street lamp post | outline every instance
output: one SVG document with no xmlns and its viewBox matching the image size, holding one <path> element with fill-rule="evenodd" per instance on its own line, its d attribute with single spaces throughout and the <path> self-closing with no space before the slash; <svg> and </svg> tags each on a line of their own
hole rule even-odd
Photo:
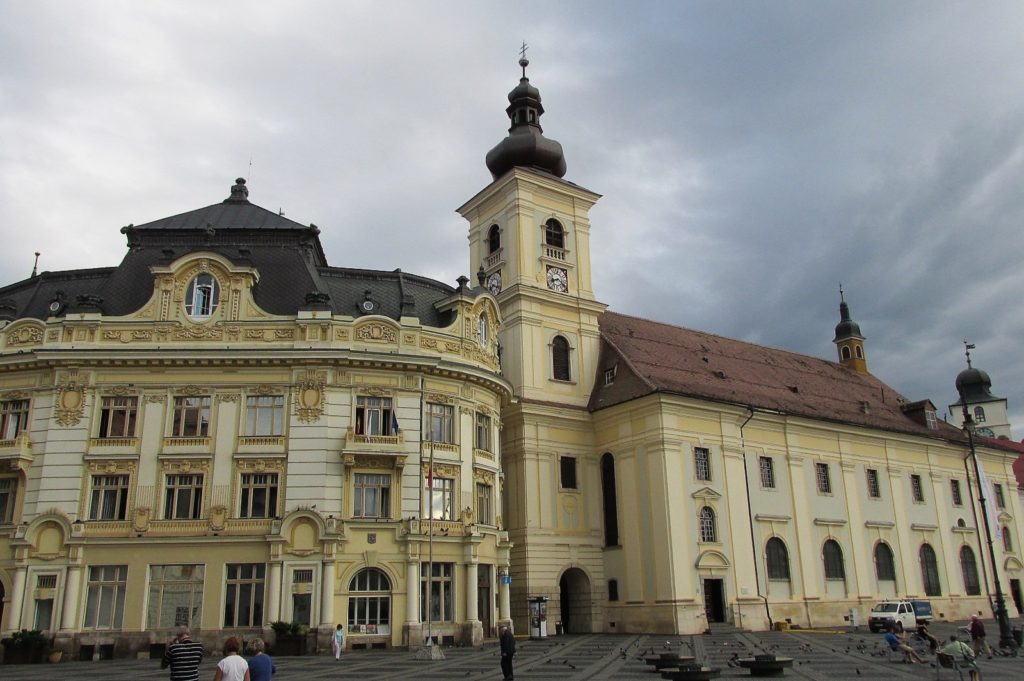
<svg viewBox="0 0 1024 681">
<path fill-rule="evenodd" d="M 1005 601 L 1001 587 L 992 536 L 980 466 L 975 446 L 974 435 L 975 427 L 968 409 L 967 401 L 961 385 L 957 386 L 963 414 L 963 428 L 967 435 L 970 454 L 974 465 L 979 504 L 981 508 L 982 515 L 995 589 L 995 605 L 994 612 L 999 628 L 1000 637 L 998 646 L 1002 649 L 1011 649 L 1016 656 L 1017 645 L 1012 633 Z M 968 366 L 970 367 L 969 349 L 974 346 L 968 344 Z"/>
</svg>

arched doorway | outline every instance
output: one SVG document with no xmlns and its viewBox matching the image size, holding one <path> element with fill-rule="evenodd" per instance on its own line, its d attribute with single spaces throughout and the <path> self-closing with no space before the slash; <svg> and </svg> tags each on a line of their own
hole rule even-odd
<svg viewBox="0 0 1024 681">
<path fill-rule="evenodd" d="M 583 570 L 576 568 L 570 568 L 563 573 L 559 581 L 561 622 L 565 633 L 590 633 L 592 629 L 590 606 L 591 606 L 591 587 L 589 578 Z"/>
</svg>

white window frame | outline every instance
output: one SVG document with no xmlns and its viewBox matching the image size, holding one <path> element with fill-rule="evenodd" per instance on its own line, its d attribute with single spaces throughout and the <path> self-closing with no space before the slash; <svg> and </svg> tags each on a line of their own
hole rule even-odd
<svg viewBox="0 0 1024 681">
<path fill-rule="evenodd" d="M 129 496 L 131 477 L 128 473 L 116 473 L 112 474 L 100 473 L 90 475 L 90 499 L 87 519 L 93 521 L 118 521 L 127 519 L 130 500 Z M 107 507 L 106 500 L 112 496 L 114 501 L 114 512 L 109 515 L 104 512 Z"/>
<path fill-rule="evenodd" d="M 353 518 L 376 518 L 387 519 L 391 517 L 391 491 L 393 479 L 391 473 L 356 472 L 353 476 Z"/>
<path fill-rule="evenodd" d="M 266 578 L 267 572 L 266 563 L 228 563 L 224 565 L 224 580 L 225 586 L 223 596 L 224 601 L 221 616 L 221 620 L 223 628 L 244 628 L 261 627 L 265 623 L 267 599 L 266 594 Z M 241 597 L 244 586 L 249 586 L 249 622 L 243 622 L 239 620 Z M 228 624 L 228 617 L 229 595 L 234 591 L 234 601 L 232 615 L 232 623 Z M 251 568 L 251 577 L 240 576 L 245 568 Z M 232 578 L 231 573 L 233 567 L 236 571 L 236 576 Z M 256 604 L 258 604 L 260 613 L 256 614 Z"/>
<path fill-rule="evenodd" d="M 14 440 L 27 428 L 29 412 L 31 407 L 30 399 L 0 400 L 0 440 Z"/>
<path fill-rule="evenodd" d="M 455 409 L 453 405 L 427 402 L 426 407 L 427 430 L 426 428 L 427 441 L 442 444 L 455 444 L 454 428 L 455 414 Z"/>
<path fill-rule="evenodd" d="M 212 400 L 210 395 L 201 395 L 199 396 L 175 396 L 173 406 L 173 413 L 171 421 L 172 438 L 198 438 L 209 437 L 210 433 Z M 194 417 L 193 423 L 190 417 Z"/>
<path fill-rule="evenodd" d="M 117 631 L 123 628 L 124 603 L 127 585 L 128 565 L 89 565 L 82 628 L 86 630 L 106 630 Z M 111 603 L 107 608 L 108 616 L 105 623 L 99 621 L 104 608 L 104 603 Z M 113 575 L 108 574 L 111 569 L 115 571 Z"/>
<path fill-rule="evenodd" d="M 106 439 L 125 438 L 135 437 L 138 424 L 138 396 L 102 396 L 101 401 L 99 423 L 99 430 L 97 437 Z"/>
<path fill-rule="evenodd" d="M 475 426 L 475 436 L 474 447 L 479 450 L 492 452 L 492 420 L 490 416 L 476 411 L 474 420 Z"/>
<path fill-rule="evenodd" d="M 772 457 L 764 456 L 760 456 L 759 460 L 760 482 L 763 489 L 775 489 L 776 485 L 774 469 L 774 462 Z"/>
<path fill-rule="evenodd" d="M 693 447 L 695 479 L 699 481 L 708 482 L 712 482 L 712 471 L 711 454 L 710 449 L 703 447 Z"/>
<path fill-rule="evenodd" d="M 828 462 L 815 462 L 815 474 L 817 490 L 819 495 L 829 495 L 833 494 L 831 481 L 830 468 Z"/>
<path fill-rule="evenodd" d="M 204 473 L 164 473 L 164 520 L 195 520 L 203 518 L 203 495 L 206 481 Z M 187 491 L 191 494 L 188 503 L 190 512 L 185 516 L 176 515 L 179 502 L 179 495 Z M 188 477 L 192 480 L 184 480 Z"/>
<path fill-rule="evenodd" d="M 253 437 L 269 437 L 282 436 L 284 432 L 285 413 L 284 408 L 284 395 L 251 395 L 246 397 L 246 436 Z"/>
<path fill-rule="evenodd" d="M 274 518 L 278 516 L 278 507 L 280 496 L 280 474 L 275 471 L 254 472 L 240 472 L 239 477 L 239 518 Z M 265 514 L 256 516 L 253 511 L 253 503 L 257 492 L 264 492 Z"/>
</svg>

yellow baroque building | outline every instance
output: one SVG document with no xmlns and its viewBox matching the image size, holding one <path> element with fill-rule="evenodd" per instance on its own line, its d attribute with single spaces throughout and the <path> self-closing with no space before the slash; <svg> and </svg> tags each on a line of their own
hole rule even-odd
<svg viewBox="0 0 1024 681">
<path fill-rule="evenodd" d="M 1022 446 L 984 437 L 978 450 L 996 530 L 994 566 L 988 558 L 976 477 L 962 432 L 936 419 L 931 401 L 910 402 L 868 372 L 864 338 L 843 301 L 835 334 L 838 362 L 800 355 L 607 311 L 591 287 L 589 210 L 600 196 L 568 181 L 562 147 L 542 134 L 540 94 L 526 77 L 509 95 L 510 134 L 486 156 L 493 181 L 458 209 L 469 223 L 470 271 L 455 287 L 415 275 L 329 266 L 314 225 L 301 225 L 250 203 L 243 179 L 222 203 L 124 229 L 129 251 L 117 267 L 44 273 L 0 288 L 0 631 L 42 628 L 75 657 L 145 654 L 179 624 L 190 624 L 211 647 L 229 633 L 272 638 L 271 622 L 296 622 L 310 627 L 309 641 L 324 649 L 337 622 L 347 626 L 349 647 L 420 646 L 427 638 L 477 645 L 504 620 L 527 632 L 530 599 L 548 598 L 547 625 L 571 632 L 700 632 L 716 621 L 756 630 L 784 620 L 804 626 L 843 624 L 886 596 L 928 597 L 940 617 L 951 619 L 986 610 L 995 567 L 1013 612 L 1021 611 L 1021 505 L 1011 467 Z"/>
</svg>

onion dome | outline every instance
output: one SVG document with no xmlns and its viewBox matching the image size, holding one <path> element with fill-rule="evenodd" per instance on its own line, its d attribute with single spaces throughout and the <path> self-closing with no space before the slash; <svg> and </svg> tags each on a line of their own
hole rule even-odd
<svg viewBox="0 0 1024 681">
<path fill-rule="evenodd" d="M 970 367 L 958 373 L 955 384 L 958 392 L 968 404 L 976 402 L 996 399 L 990 390 L 992 382 L 988 374 L 983 370 L 976 368 Z"/>
<path fill-rule="evenodd" d="M 506 112 L 512 122 L 508 136 L 487 153 L 486 164 L 495 180 L 513 167 L 532 167 L 562 178 L 567 169 L 562 148 L 558 142 L 544 137 L 539 120 L 544 111 L 539 90 L 530 83 L 525 72 L 529 61 L 524 57 L 518 62 L 524 71 L 520 82 L 508 95 L 509 105 Z"/>
<path fill-rule="evenodd" d="M 863 339 L 859 325 L 851 319 L 848 303 L 842 300 L 840 307 L 841 321 L 835 326 L 835 337 L 833 342 L 847 338 L 859 338 Z"/>
</svg>

